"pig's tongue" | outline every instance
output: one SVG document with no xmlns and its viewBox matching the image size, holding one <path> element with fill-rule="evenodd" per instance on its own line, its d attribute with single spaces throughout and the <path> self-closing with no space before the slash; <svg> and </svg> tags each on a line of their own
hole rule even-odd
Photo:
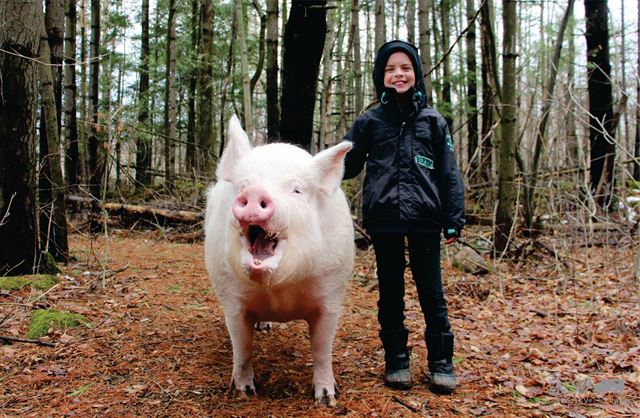
<svg viewBox="0 0 640 418">
<path fill-rule="evenodd" d="M 251 246 L 250 251 L 254 258 L 254 259 L 263 260 L 268 258 L 274 255 L 274 250 L 277 244 L 277 239 L 273 237 L 269 237 L 263 229 L 259 227 L 251 227 L 250 232 L 250 238 Z"/>
</svg>

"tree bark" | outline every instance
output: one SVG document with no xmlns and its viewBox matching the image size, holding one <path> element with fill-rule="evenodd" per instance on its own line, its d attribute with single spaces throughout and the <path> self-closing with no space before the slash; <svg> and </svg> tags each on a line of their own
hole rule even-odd
<svg viewBox="0 0 640 418">
<path fill-rule="evenodd" d="M 255 71 L 250 81 L 250 91 L 251 97 L 253 97 L 256 86 L 261 76 L 263 70 L 265 58 L 265 49 L 266 19 L 266 14 L 264 13 L 260 4 L 257 0 L 253 0 L 252 3 L 259 17 L 260 21 L 260 31 L 258 43 L 259 45 L 258 58 Z"/>
<path fill-rule="evenodd" d="M 333 72 L 333 50 L 335 37 L 334 22 L 336 13 L 336 9 L 329 9 L 327 12 L 327 30 L 323 54 L 323 59 L 322 84 L 320 98 L 320 125 L 317 146 L 312 152 L 320 150 L 327 144 L 332 142 L 333 119 L 332 114 L 333 108 L 332 104 Z"/>
<path fill-rule="evenodd" d="M 243 97 L 243 118 L 245 131 L 251 139 L 253 136 L 253 119 L 252 102 L 248 63 L 248 56 L 244 20 L 244 13 L 242 4 L 242 0 L 235 0 L 235 8 L 237 27 L 236 39 L 238 43 L 241 60 L 241 73 Z"/>
<path fill-rule="evenodd" d="M 585 0 L 587 56 L 587 67 L 590 120 L 589 136 L 591 148 L 590 155 L 590 188 L 596 202 L 600 208 L 607 210 L 611 209 L 614 183 L 614 163 L 615 157 L 614 132 L 612 128 L 613 116 L 613 107 L 612 88 L 610 80 L 611 70 L 609 51 L 608 12 L 606 0 Z"/>
<path fill-rule="evenodd" d="M 501 139 L 499 149 L 498 174 L 498 203 L 496 215 L 496 224 L 494 234 L 494 248 L 498 253 L 507 252 L 515 215 L 515 200 L 516 196 L 515 173 L 515 148 L 517 131 L 516 126 L 516 61 L 517 55 L 515 50 L 517 29 L 516 10 L 516 0 L 503 0 L 503 32 L 504 36 L 503 53 L 503 75 L 501 117 Z"/>
<path fill-rule="evenodd" d="M 429 24 L 429 11 L 431 7 L 431 0 L 418 0 L 418 19 L 420 36 L 419 41 L 419 46 L 423 69 L 424 78 L 424 82 L 428 103 L 433 104 L 433 87 L 430 73 L 432 65 L 431 52 L 431 44 L 430 40 L 431 34 L 431 28 Z"/>
<path fill-rule="evenodd" d="M 468 28 L 465 40 L 466 51 L 467 91 L 467 107 L 466 111 L 467 123 L 467 158 L 469 166 L 469 171 L 472 175 L 471 178 L 475 177 L 479 164 L 479 159 L 475 158 L 478 150 L 478 115 L 477 90 L 476 35 L 476 22 L 475 24 L 476 11 L 474 5 L 474 0 L 466 0 L 466 16 Z"/>
<path fill-rule="evenodd" d="M 38 249 L 38 233 L 36 213 L 36 155 L 37 80 L 38 68 L 36 63 L 40 37 L 39 29 L 44 29 L 36 24 L 42 5 L 40 1 L 3 0 L 0 4 L 0 22 L 4 22 L 0 32 L 0 49 L 7 52 L 0 53 L 0 134 L 0 217 L 0 275 L 11 274 L 31 274 L 37 270 L 39 254 Z"/>
<path fill-rule="evenodd" d="M 42 111 L 40 121 L 46 132 L 45 139 L 41 138 L 40 173 L 40 225 L 41 243 L 43 251 L 50 253 L 55 260 L 66 262 L 68 258 L 67 226 L 65 204 L 65 188 L 61 168 L 61 152 L 57 118 L 58 114 L 56 106 L 54 71 L 49 60 L 51 54 L 47 33 L 43 29 L 39 47 L 40 62 L 39 67 L 40 89 L 42 100 Z M 39 12 L 40 27 L 45 28 L 45 18 L 42 11 Z"/>
<path fill-rule="evenodd" d="M 186 167 L 187 175 L 197 170 L 196 145 L 196 94 L 198 78 L 197 67 L 193 67 L 189 72 L 189 76 L 188 97 L 187 101 L 188 111 L 186 157 Z M 199 5 L 198 0 L 192 0 L 191 21 L 191 49 L 197 53 L 199 40 Z"/>
<path fill-rule="evenodd" d="M 175 141 L 177 138 L 177 115 L 176 82 L 175 78 L 176 74 L 176 0 L 169 0 L 169 8 L 167 28 L 166 62 L 165 81 L 165 97 L 164 120 L 164 131 L 165 135 L 164 146 L 165 180 L 166 187 L 171 190 L 174 186 L 175 162 Z"/>
<path fill-rule="evenodd" d="M 150 7 L 149 0 L 142 0 L 141 19 L 141 50 L 139 72 L 140 71 L 138 105 L 138 114 L 137 118 L 139 126 L 143 131 L 138 131 L 136 141 L 136 175 L 137 189 L 145 188 L 151 184 L 151 176 L 148 171 L 151 169 L 152 153 L 152 140 L 150 135 L 144 131 L 149 130 L 148 122 L 149 118 L 149 61 L 150 53 L 149 30 L 149 11 Z"/>
<path fill-rule="evenodd" d="M 280 116 L 278 86 L 278 38 L 279 34 L 278 23 L 278 0 L 267 0 L 267 28 L 266 41 L 267 45 L 266 58 L 266 89 L 267 111 L 267 142 L 277 142 L 279 139 L 279 122 Z"/>
<path fill-rule="evenodd" d="M 640 182 L 640 100 L 636 107 L 636 129 L 635 138 L 634 155 L 635 159 L 633 171 L 633 176 L 636 181 Z M 638 12 L 637 19 L 637 43 L 638 47 L 637 56 L 637 85 L 636 90 L 637 94 L 636 97 L 640 99 L 640 0 L 638 0 L 637 8 Z"/>
<path fill-rule="evenodd" d="M 52 66 L 56 112 L 57 127 L 56 128 L 59 136 L 61 132 L 62 112 L 62 82 L 63 46 L 65 26 L 65 0 L 45 0 L 46 9 L 45 22 L 46 32 L 51 53 L 50 59 Z"/>
<path fill-rule="evenodd" d="M 198 135 L 197 139 L 198 149 L 198 169 L 200 173 L 207 173 L 212 169 L 214 151 L 213 112 L 213 82 L 212 78 L 213 70 L 213 20 L 214 14 L 212 0 L 200 0 L 200 39 L 199 58 L 200 72 L 198 80 L 198 98 L 197 102 L 198 116 Z M 221 115 L 224 114 L 221 107 Z"/>
<path fill-rule="evenodd" d="M 449 0 L 443 0 L 440 2 L 441 22 L 441 50 L 443 55 L 442 92 L 442 101 L 438 104 L 438 108 L 444 117 L 448 124 L 450 129 L 453 130 L 453 121 L 452 114 L 453 112 L 451 98 L 451 64 L 450 55 L 446 53 L 448 52 L 450 43 L 449 32 L 450 21 L 449 23 L 449 11 L 451 4 Z"/>
<path fill-rule="evenodd" d="M 354 81 L 355 87 L 354 91 L 355 99 L 355 114 L 356 116 L 362 112 L 364 108 L 364 97 L 362 85 L 362 81 L 363 77 L 362 72 L 362 63 L 360 49 L 361 49 L 360 38 L 360 25 L 359 21 L 360 7 L 359 0 L 352 0 L 351 21 L 352 33 L 354 34 L 352 43 L 353 57 Z"/>
<path fill-rule="evenodd" d="M 88 139 L 90 182 L 89 188 L 92 195 L 96 198 L 101 197 L 101 188 L 105 172 L 106 164 L 106 145 L 100 132 L 99 121 L 99 82 L 100 62 L 99 58 L 100 54 L 101 24 L 100 19 L 101 13 L 100 0 L 91 0 L 91 29 L 90 52 L 89 87 L 90 101 L 90 135 Z"/>
<path fill-rule="evenodd" d="M 495 125 L 499 119 L 498 105 L 500 100 L 500 88 L 497 78 L 498 69 L 495 42 L 494 20 L 491 12 L 492 8 L 492 0 L 485 0 L 481 7 L 481 59 L 482 101 L 483 105 L 482 112 L 482 122 L 480 144 L 480 162 L 479 173 L 480 183 L 493 183 L 494 176 L 493 151 L 493 143 L 499 143 L 499 130 L 495 130 Z"/>
<path fill-rule="evenodd" d="M 313 118 L 320 61 L 322 54 L 326 33 L 326 0 L 293 0 L 285 31 L 284 52 L 284 79 L 281 104 L 282 114 L 280 125 L 280 131 L 283 141 L 300 145 L 305 149 L 309 150 L 313 131 Z"/>
<path fill-rule="evenodd" d="M 385 2 L 382 0 L 375 0 L 374 12 L 375 16 L 375 39 L 374 46 L 375 52 L 385 43 L 386 35 L 385 10 Z"/>
<path fill-rule="evenodd" d="M 416 0 L 407 0 L 405 17 L 407 30 L 407 41 L 410 43 L 415 44 L 415 27 L 416 5 Z"/>
<path fill-rule="evenodd" d="M 77 21 L 76 0 L 66 0 L 65 64 L 64 73 L 64 81 L 65 89 L 64 102 L 65 116 L 66 156 L 65 160 L 66 182 L 69 188 L 76 189 L 79 183 L 79 175 L 80 159 L 78 139 L 77 114 L 76 57 L 76 25 Z"/>
</svg>

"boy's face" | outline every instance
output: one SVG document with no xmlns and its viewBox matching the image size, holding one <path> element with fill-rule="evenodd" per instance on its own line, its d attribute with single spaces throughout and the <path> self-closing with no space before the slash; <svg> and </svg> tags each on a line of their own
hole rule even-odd
<svg viewBox="0 0 640 418">
<path fill-rule="evenodd" d="M 411 60 L 407 54 L 398 51 L 391 54 L 385 67 L 384 80 L 384 87 L 395 88 L 398 94 L 404 93 L 415 85 L 415 74 Z"/>
</svg>

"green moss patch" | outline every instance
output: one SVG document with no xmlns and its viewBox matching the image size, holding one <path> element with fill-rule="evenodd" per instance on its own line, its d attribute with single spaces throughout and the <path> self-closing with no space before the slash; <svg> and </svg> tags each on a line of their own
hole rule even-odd
<svg viewBox="0 0 640 418">
<path fill-rule="evenodd" d="M 89 320 L 82 315 L 54 310 L 37 310 L 32 315 L 27 336 L 27 338 L 33 339 L 37 339 L 45 336 L 50 328 L 59 329 L 65 329 L 74 328 L 85 325 L 89 328 L 92 326 Z"/>
<path fill-rule="evenodd" d="M 11 291 L 17 290 L 29 285 L 34 288 L 43 291 L 47 290 L 59 282 L 56 276 L 43 274 L 41 275 L 9 276 L 5 277 L 0 277 L 0 290 Z"/>
</svg>

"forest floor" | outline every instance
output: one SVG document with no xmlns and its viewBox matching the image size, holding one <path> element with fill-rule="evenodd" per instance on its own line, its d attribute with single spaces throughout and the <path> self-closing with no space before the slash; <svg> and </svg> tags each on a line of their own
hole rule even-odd
<svg viewBox="0 0 640 418">
<path fill-rule="evenodd" d="M 455 359 L 459 387 L 451 396 L 432 395 L 424 382 L 427 350 L 421 337 L 424 326 L 413 285 L 408 285 L 406 324 L 410 331 L 414 388 L 398 392 L 382 386 L 383 353 L 377 334 L 375 272 L 372 251 L 359 251 L 334 346 L 334 369 L 340 393 L 337 408 L 315 406 L 310 389 L 312 373 L 307 325 L 301 321 L 275 325 L 271 333 L 255 332 L 254 365 L 259 394 L 243 400 L 229 387 L 232 355 L 222 311 L 210 287 L 204 267 L 202 242 L 180 243 L 161 232 L 112 230 L 108 237 L 76 232 L 69 237 L 74 261 L 63 268 L 59 284 L 42 294 L 28 288 L 11 292 L 0 292 L 0 335 L 25 338 L 31 312 L 38 308 L 57 309 L 85 315 L 93 325 L 64 331 L 51 330 L 42 340 L 55 343 L 52 347 L 26 343 L 0 344 L 0 417 L 90 416 L 113 417 L 235 417 L 349 416 L 353 417 L 504 416 L 640 416 L 640 325 L 639 284 L 634 278 L 631 245 L 566 248 L 564 263 L 540 252 L 530 254 L 526 263 L 496 263 L 489 275 L 475 276 L 451 268 L 450 253 L 444 253 L 443 270 L 451 320 L 456 337 Z"/>
</svg>

